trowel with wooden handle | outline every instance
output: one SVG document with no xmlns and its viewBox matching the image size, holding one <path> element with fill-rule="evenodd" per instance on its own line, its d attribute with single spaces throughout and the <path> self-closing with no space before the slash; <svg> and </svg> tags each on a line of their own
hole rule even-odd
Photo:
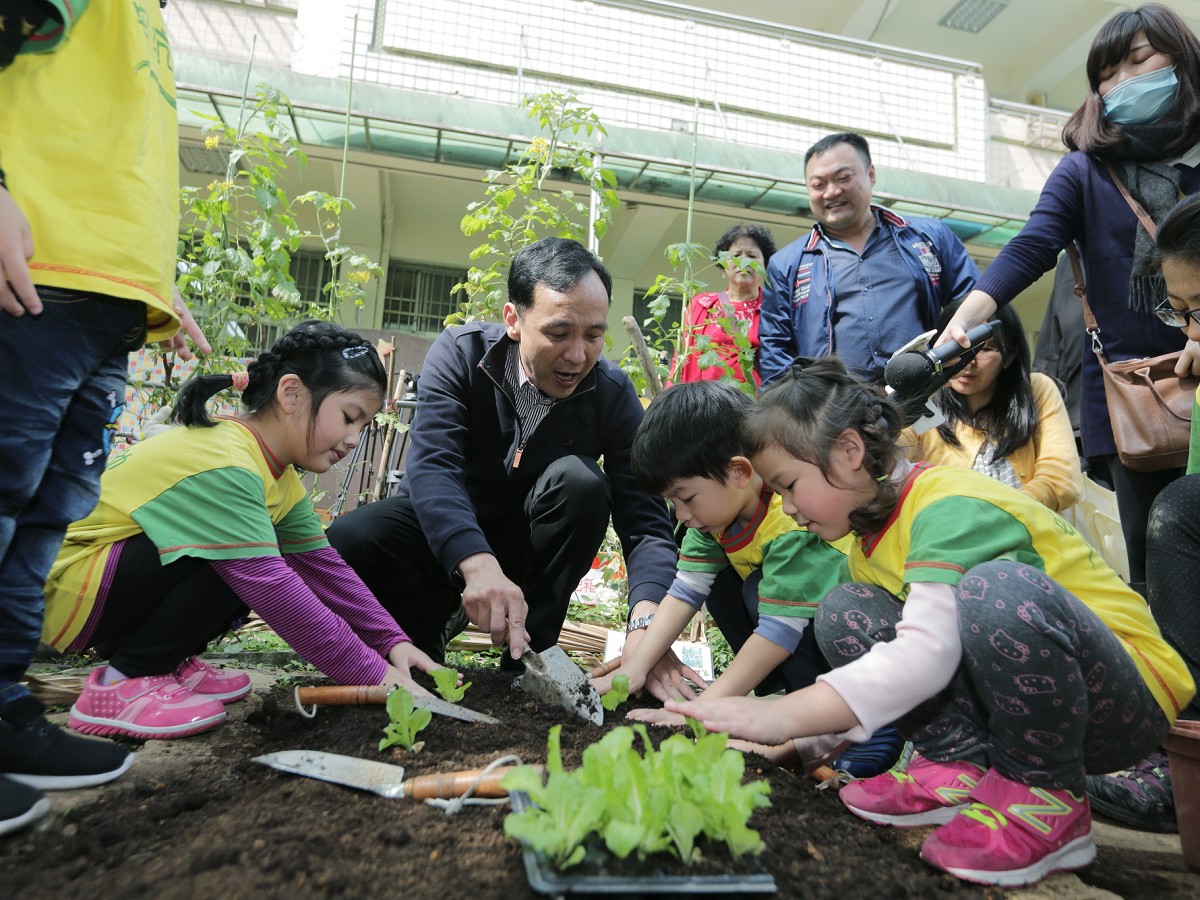
<svg viewBox="0 0 1200 900">
<path fill-rule="evenodd" d="M 331 686 L 299 687 L 295 688 L 295 700 L 303 713 L 305 706 L 385 704 L 391 689 L 381 685 L 366 685 L 362 686 Z M 499 720 L 493 717 L 433 696 L 419 696 L 413 695 L 413 705 L 418 708 L 424 708 L 436 714 L 475 723 L 498 724 Z"/>
<path fill-rule="evenodd" d="M 279 770 L 374 793 L 389 799 L 404 799 L 453 798 L 462 796 L 474 785 L 473 796 L 488 798 L 502 798 L 508 795 L 499 783 L 512 766 L 497 767 L 484 774 L 482 769 L 430 774 L 404 779 L 404 767 L 321 751 L 305 750 L 289 750 L 270 753 L 252 759 L 257 762 Z"/>
</svg>

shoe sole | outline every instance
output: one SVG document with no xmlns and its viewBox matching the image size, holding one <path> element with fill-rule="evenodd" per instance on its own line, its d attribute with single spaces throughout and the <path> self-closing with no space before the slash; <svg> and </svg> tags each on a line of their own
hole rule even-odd
<svg viewBox="0 0 1200 900">
<path fill-rule="evenodd" d="M 875 824 L 904 828 L 946 824 L 952 820 L 962 809 L 966 808 L 966 804 L 956 806 L 940 807 L 920 813 L 897 815 L 890 815 L 862 809 L 855 807 L 843 797 L 843 803 L 849 811 L 862 818 Z"/>
<path fill-rule="evenodd" d="M 59 775 L 16 773 L 9 772 L 3 773 L 12 779 L 39 790 L 64 790 L 97 786 L 114 780 L 129 770 L 134 760 L 134 754 L 128 753 L 119 768 L 107 772 L 71 775 Z"/>
<path fill-rule="evenodd" d="M 249 695 L 252 690 L 252 685 L 248 684 L 242 689 L 237 690 L 221 694 L 215 693 L 204 693 L 197 691 L 193 691 L 196 695 L 207 699 L 219 701 L 226 705 L 239 701 Z"/>
<path fill-rule="evenodd" d="M 48 814 L 51 808 L 50 801 L 43 797 L 36 802 L 26 813 L 16 817 L 0 821 L 0 835 L 7 834 L 27 826 Z"/>
<path fill-rule="evenodd" d="M 1178 833 L 1178 826 L 1174 815 L 1168 816 L 1141 816 L 1116 804 L 1111 804 L 1089 792 L 1088 799 L 1092 812 L 1097 813 L 1109 820 L 1138 830 L 1159 833 L 1173 834 Z"/>
<path fill-rule="evenodd" d="M 991 871 L 939 865 L 927 859 L 922 851 L 921 858 L 934 867 L 952 874 L 961 879 L 975 883 L 1007 887 L 1018 887 L 1037 883 L 1053 872 L 1079 869 L 1091 863 L 1097 854 L 1093 836 L 1089 833 L 1078 838 L 1026 868 L 1006 871 Z"/>
<path fill-rule="evenodd" d="M 199 721 L 176 726 L 157 727 L 147 727 L 121 721 L 87 716 L 72 710 L 68 720 L 68 726 L 83 733 L 101 736 L 119 735 L 142 739 L 155 739 L 183 737 L 207 731 L 219 726 L 226 718 L 224 709 L 218 714 Z"/>
</svg>

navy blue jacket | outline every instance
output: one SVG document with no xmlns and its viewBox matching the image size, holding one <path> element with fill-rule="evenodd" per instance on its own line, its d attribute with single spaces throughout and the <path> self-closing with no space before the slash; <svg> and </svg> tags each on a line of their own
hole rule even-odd
<svg viewBox="0 0 1200 900">
<path fill-rule="evenodd" d="M 808 236 L 792 242 L 772 256 L 768 268 L 769 285 L 764 288 L 759 331 L 760 345 L 758 360 L 763 385 L 784 372 L 796 356 L 820 357 L 836 353 L 832 324 L 837 296 L 833 278 L 833 268 L 819 230 L 815 227 Z M 911 310 L 911 326 L 896 334 L 894 350 L 935 325 L 941 308 L 969 293 L 981 274 L 958 237 L 940 222 L 926 219 L 906 220 L 888 210 L 872 206 L 879 213 L 880 225 L 894 241 L 913 278 L 913 292 L 894 301 Z M 858 373 L 874 379 L 882 373 Z"/>
<path fill-rule="evenodd" d="M 1137 220 L 1102 164 L 1078 150 L 1066 155 L 1051 173 L 1025 227 L 1000 252 L 977 286 L 1003 306 L 1056 264 L 1058 254 L 1073 240 L 1079 241 L 1087 280 L 1087 299 L 1099 325 L 1105 354 L 1110 362 L 1159 355 L 1181 350 L 1187 340 L 1183 330 L 1164 325 L 1150 312 L 1129 309 L 1128 297 Z M 1082 352 L 1080 424 L 1084 455 L 1091 456 L 1115 453 L 1100 367 L 1089 341 Z M 1189 195 L 1200 191 L 1200 172 L 1188 169 L 1181 174 L 1181 189 Z"/>
<path fill-rule="evenodd" d="M 613 525 L 621 543 L 628 574 L 630 606 L 642 600 L 660 601 L 673 581 L 677 557 L 668 511 L 662 499 L 645 494 L 635 485 L 630 464 L 632 440 L 645 412 L 628 377 L 616 365 L 602 358 L 568 398 L 556 403 L 523 446 L 518 465 L 513 465 L 523 438 L 515 407 L 503 388 L 506 353 L 512 343 L 499 323 L 475 323 L 446 329 L 429 350 L 419 384 L 419 398 L 401 490 L 410 496 L 429 546 L 449 572 L 472 553 L 492 552 L 481 526 L 502 521 L 519 511 L 540 474 L 555 460 L 570 455 L 600 460 L 610 484 Z"/>
</svg>

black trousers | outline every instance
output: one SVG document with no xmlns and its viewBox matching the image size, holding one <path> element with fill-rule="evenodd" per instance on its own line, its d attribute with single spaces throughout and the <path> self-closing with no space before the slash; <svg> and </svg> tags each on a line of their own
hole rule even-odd
<svg viewBox="0 0 1200 900">
<path fill-rule="evenodd" d="M 1182 656 L 1194 679 L 1200 684 L 1200 541 L 1200 473 L 1179 478 L 1159 494 L 1152 507 L 1147 533 L 1147 582 L 1150 607 L 1164 637 Z M 1200 719 L 1200 695 L 1180 713 L 1183 718 Z"/>
<path fill-rule="evenodd" d="M 1184 474 L 1183 467 L 1150 472 L 1140 472 L 1129 469 L 1122 465 L 1118 456 L 1114 454 L 1106 457 L 1114 490 L 1117 500 L 1122 529 L 1126 544 L 1129 563 L 1131 584 L 1144 594 L 1147 577 L 1147 524 L 1151 508 L 1156 498 L 1165 487 Z"/>
<path fill-rule="evenodd" d="M 608 479 L 593 460 L 572 456 L 556 460 L 538 479 L 521 508 L 498 520 L 479 523 L 506 576 L 522 588 L 529 608 L 527 626 L 533 651 L 541 651 L 557 643 L 572 593 L 588 570 L 606 531 L 612 506 Z M 419 514 L 409 497 L 397 496 L 363 506 L 337 519 L 327 532 L 331 544 L 354 569 L 416 645 L 436 659 L 443 659 L 446 644 L 467 624 L 460 597 L 465 584 L 447 571 L 431 550 L 420 525 Z"/>
<path fill-rule="evenodd" d="M 166 674 L 174 671 L 185 658 L 201 653 L 211 640 L 228 630 L 235 621 L 247 615 L 247 609 L 204 559 L 186 557 L 165 566 L 160 563 L 157 547 L 143 533 L 128 539 L 122 547 L 102 616 L 91 639 L 92 646 L 123 674 L 133 677 Z"/>
</svg>

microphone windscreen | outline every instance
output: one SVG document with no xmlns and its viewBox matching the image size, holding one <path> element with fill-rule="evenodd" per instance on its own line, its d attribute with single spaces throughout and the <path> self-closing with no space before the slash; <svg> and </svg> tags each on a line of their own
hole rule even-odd
<svg viewBox="0 0 1200 900">
<path fill-rule="evenodd" d="M 920 353 L 912 352 L 905 352 L 894 357 L 886 363 L 884 375 L 886 382 L 900 398 L 907 399 L 915 395 L 926 393 L 934 373 L 933 364 Z"/>
</svg>

